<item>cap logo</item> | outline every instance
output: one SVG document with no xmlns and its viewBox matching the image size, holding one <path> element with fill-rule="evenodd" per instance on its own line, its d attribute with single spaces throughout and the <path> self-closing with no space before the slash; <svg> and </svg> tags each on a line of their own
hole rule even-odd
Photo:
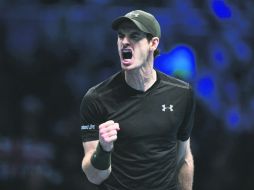
<svg viewBox="0 0 254 190">
<path fill-rule="evenodd" d="M 139 13 L 130 13 L 130 16 L 133 17 L 138 17 L 139 15 Z"/>
</svg>

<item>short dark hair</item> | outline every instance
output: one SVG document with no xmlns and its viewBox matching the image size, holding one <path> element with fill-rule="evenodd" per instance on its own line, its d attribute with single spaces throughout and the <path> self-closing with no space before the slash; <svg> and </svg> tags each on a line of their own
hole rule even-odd
<svg viewBox="0 0 254 190">
<path fill-rule="evenodd" d="M 149 42 L 151 41 L 154 36 L 152 34 L 148 33 L 146 33 L 146 37 Z M 160 54 L 160 50 L 157 48 L 154 52 L 153 57 L 154 55 L 154 58 Z"/>
</svg>

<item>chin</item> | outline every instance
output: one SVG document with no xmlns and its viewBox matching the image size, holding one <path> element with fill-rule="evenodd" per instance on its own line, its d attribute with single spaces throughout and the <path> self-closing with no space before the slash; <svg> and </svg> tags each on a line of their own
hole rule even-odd
<svg viewBox="0 0 254 190">
<path fill-rule="evenodd" d="M 135 68 L 130 67 L 122 66 L 122 70 L 127 71 L 131 71 L 135 69 Z"/>
<path fill-rule="evenodd" d="M 133 68 L 133 64 L 127 64 L 121 63 L 121 66 L 123 70 L 128 70 Z"/>
<path fill-rule="evenodd" d="M 121 70 L 128 71 L 133 70 L 133 68 L 124 66 L 120 67 L 123 69 Z"/>
</svg>

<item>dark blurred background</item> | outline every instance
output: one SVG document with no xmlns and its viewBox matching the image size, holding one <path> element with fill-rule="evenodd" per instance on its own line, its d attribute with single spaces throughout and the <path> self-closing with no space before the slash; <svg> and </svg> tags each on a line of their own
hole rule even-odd
<svg viewBox="0 0 254 190">
<path fill-rule="evenodd" d="M 160 46 L 161 54 L 156 60 L 155 67 L 163 72 L 190 82 L 195 90 L 197 105 L 195 124 L 192 135 L 192 146 L 195 162 L 195 169 L 194 190 L 254 190 L 254 151 L 253 147 L 254 131 L 254 88 L 253 84 L 254 74 L 253 60 L 254 36 L 254 0 L 225 0 L 160 0 L 140 1 L 128 0 L 124 1 L 108 0 L 0 0 L 0 186 L 0 190 L 60 190 L 96 190 L 87 180 L 81 169 L 81 162 L 83 155 L 83 150 L 80 134 L 80 126 L 79 107 L 83 96 L 90 87 L 105 79 L 120 69 L 116 45 L 116 34 L 111 29 L 111 23 L 114 18 L 133 9 L 142 9 L 153 13 L 158 19 L 162 28 L 162 36 Z"/>
</svg>

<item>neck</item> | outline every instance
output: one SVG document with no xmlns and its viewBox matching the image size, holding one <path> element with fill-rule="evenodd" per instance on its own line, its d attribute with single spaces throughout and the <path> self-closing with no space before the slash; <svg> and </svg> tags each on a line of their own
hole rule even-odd
<svg viewBox="0 0 254 190">
<path fill-rule="evenodd" d="M 137 90 L 145 92 L 146 91 L 155 83 L 157 79 L 157 75 L 155 70 L 154 70 L 152 65 L 144 67 L 143 67 L 129 71 L 125 71 L 125 79 L 127 84 L 131 87 Z"/>
</svg>

